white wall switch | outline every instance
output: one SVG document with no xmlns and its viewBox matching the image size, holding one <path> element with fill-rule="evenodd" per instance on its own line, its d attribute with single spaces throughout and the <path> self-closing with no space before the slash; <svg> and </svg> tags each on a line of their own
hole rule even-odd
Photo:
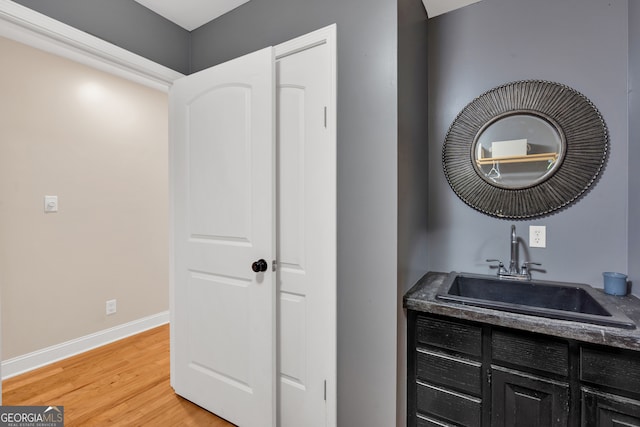
<svg viewBox="0 0 640 427">
<path fill-rule="evenodd" d="M 546 247 L 546 226 L 529 226 L 529 247 L 533 247 L 544 248 Z"/>
<path fill-rule="evenodd" d="M 45 196 L 44 199 L 44 212 L 47 213 L 57 212 L 58 210 L 58 197 L 56 196 Z"/>
</svg>

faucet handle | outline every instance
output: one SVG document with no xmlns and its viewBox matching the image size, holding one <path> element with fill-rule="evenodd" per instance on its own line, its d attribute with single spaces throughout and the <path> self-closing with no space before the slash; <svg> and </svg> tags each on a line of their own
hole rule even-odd
<svg viewBox="0 0 640 427">
<path fill-rule="evenodd" d="M 498 263 L 497 267 L 498 269 L 498 275 L 504 274 L 508 272 L 507 271 L 502 261 L 498 259 L 487 259 L 486 262 L 491 263 Z"/>
<path fill-rule="evenodd" d="M 531 265 L 540 266 L 542 265 L 542 263 L 534 262 L 524 262 L 522 266 L 522 267 L 527 268 Z"/>
<path fill-rule="evenodd" d="M 520 274 L 527 277 L 529 279 L 531 279 L 531 274 L 529 270 L 529 266 L 532 265 L 539 266 L 543 265 L 541 263 L 533 262 L 523 262 L 523 263 L 520 270 Z"/>
</svg>

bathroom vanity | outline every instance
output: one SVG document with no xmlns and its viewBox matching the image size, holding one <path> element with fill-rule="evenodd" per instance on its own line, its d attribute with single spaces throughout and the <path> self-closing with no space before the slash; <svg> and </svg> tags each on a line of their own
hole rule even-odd
<svg viewBox="0 0 640 427">
<path fill-rule="evenodd" d="M 531 280 L 530 260 L 518 263 L 520 241 L 512 224 L 510 238 L 511 257 L 508 266 L 498 259 L 488 259 L 498 271 L 497 277 L 452 273 L 427 273 L 404 297 L 408 326 L 408 426 L 439 426 L 498 427 L 597 426 L 640 427 L 640 301 L 633 296 L 613 297 L 586 285 Z M 526 80 L 507 83 L 481 94 L 462 109 L 447 132 L 442 152 L 443 172 L 454 193 L 469 206 L 484 214 L 503 219 L 537 218 L 567 207 L 586 194 L 589 188 L 598 181 L 609 152 L 608 132 L 604 119 L 593 103 L 582 94 L 560 83 L 536 80 Z"/>
<path fill-rule="evenodd" d="M 450 274 L 432 272 L 426 274 L 404 297 L 408 321 L 408 426 L 431 426 L 640 426 L 640 329 L 606 326 L 574 321 L 560 320 L 445 301 L 436 298 Z M 635 324 L 640 325 L 640 301 L 634 297 L 611 297 L 596 289 L 598 299 L 609 306 L 614 306 Z"/>
</svg>

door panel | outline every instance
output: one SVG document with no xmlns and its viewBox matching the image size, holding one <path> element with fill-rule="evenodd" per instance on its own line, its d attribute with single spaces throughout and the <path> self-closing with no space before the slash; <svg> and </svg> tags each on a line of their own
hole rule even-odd
<svg viewBox="0 0 640 427">
<path fill-rule="evenodd" d="M 278 236 L 278 253 L 280 266 L 290 271 L 296 271 L 304 275 L 305 241 L 305 206 L 304 202 L 305 188 L 305 87 L 287 86 L 281 83 L 277 88 L 278 116 L 278 213 L 278 221 L 280 225 Z M 278 71 L 289 64 L 281 61 L 278 65 Z M 278 75 L 282 74 L 281 70 Z"/>
<path fill-rule="evenodd" d="M 207 339 L 196 339 L 189 342 L 191 359 L 190 363 L 200 371 L 215 378 L 222 378 L 226 381 L 241 389 L 250 389 L 250 335 L 249 314 L 245 303 L 251 283 L 247 280 L 241 280 L 200 273 L 190 272 L 188 280 L 188 303 L 190 307 L 189 326 L 190 330 L 199 330 L 202 324 L 211 320 L 211 312 L 216 313 L 216 317 L 223 319 L 235 319 L 236 324 L 232 329 L 221 323 L 207 325 Z M 219 351 L 222 347 L 226 351 Z"/>
<path fill-rule="evenodd" d="M 279 358 L 281 367 L 280 372 L 282 381 L 293 387 L 303 391 L 306 389 L 307 382 L 306 347 L 307 349 L 306 336 L 307 325 L 306 318 L 307 309 L 306 304 L 306 298 L 303 296 L 282 292 L 280 298 L 280 319 L 282 319 L 280 330 L 281 341 Z"/>
<path fill-rule="evenodd" d="M 227 240 L 250 243 L 252 182 L 251 163 L 251 136 L 248 132 L 251 128 L 251 88 L 241 85 L 228 85 L 212 89 L 195 99 L 188 105 L 189 135 L 188 147 L 189 163 L 189 215 L 188 219 L 191 237 Z M 224 165 L 233 165 L 232 169 Z"/>
<path fill-rule="evenodd" d="M 275 134 L 274 61 L 271 47 L 184 78 L 176 82 L 170 93 L 171 142 L 172 150 L 170 167 L 172 190 L 174 261 L 172 292 L 172 385 L 177 393 L 237 425 L 261 427 L 275 425 L 275 274 L 271 271 L 256 273 L 251 270 L 251 263 L 262 258 L 270 264 L 275 257 Z"/>
</svg>

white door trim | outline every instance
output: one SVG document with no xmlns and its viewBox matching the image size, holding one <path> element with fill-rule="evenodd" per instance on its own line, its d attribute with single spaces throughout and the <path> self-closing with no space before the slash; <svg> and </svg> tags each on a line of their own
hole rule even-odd
<svg viewBox="0 0 640 427">
<path fill-rule="evenodd" d="M 55 54 L 155 89 L 167 92 L 173 81 L 184 75 L 96 37 L 9 0 L 0 0 L 0 36 Z"/>
<path fill-rule="evenodd" d="M 332 427 L 337 425 L 337 153 L 337 128 L 336 124 L 337 96 L 337 55 L 336 46 L 337 28 L 336 23 L 286 42 L 274 47 L 276 60 L 325 43 L 329 46 L 331 62 L 330 66 L 331 74 L 331 85 L 326 115 L 327 128 L 331 136 L 330 140 L 331 148 L 331 170 L 327 175 L 331 177 L 331 182 L 327 182 L 327 192 L 321 195 L 327 213 L 325 217 L 326 226 L 333 231 L 330 245 L 324 249 L 331 255 L 326 258 L 331 261 L 326 265 L 327 277 L 333 277 L 332 283 L 328 283 L 327 313 L 326 318 L 329 320 L 325 337 L 326 343 L 323 355 L 327 363 L 326 405 L 327 411 L 327 426 Z"/>
</svg>

